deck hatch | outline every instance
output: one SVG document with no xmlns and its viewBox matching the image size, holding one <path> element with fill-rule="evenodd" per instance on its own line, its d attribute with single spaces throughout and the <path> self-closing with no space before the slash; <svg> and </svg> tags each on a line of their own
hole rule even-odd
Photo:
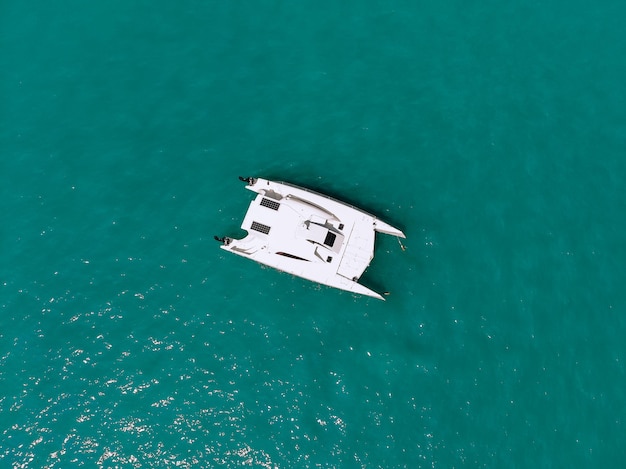
<svg viewBox="0 0 626 469">
<path fill-rule="evenodd" d="M 251 229 L 265 234 L 269 234 L 271 227 L 255 221 L 253 221 L 251 225 Z"/>
<path fill-rule="evenodd" d="M 260 205 L 277 211 L 281 204 L 273 200 L 266 198 L 262 198 Z"/>
<path fill-rule="evenodd" d="M 335 234 L 330 231 L 328 231 L 328 232 L 325 239 L 324 244 L 330 247 L 333 247 L 334 244 L 336 239 L 336 234 Z"/>
</svg>

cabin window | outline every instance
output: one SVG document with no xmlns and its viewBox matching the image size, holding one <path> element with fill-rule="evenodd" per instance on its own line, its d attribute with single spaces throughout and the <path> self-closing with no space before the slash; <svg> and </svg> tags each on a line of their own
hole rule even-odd
<svg viewBox="0 0 626 469">
<path fill-rule="evenodd" d="M 333 247 L 334 244 L 336 239 L 336 234 L 333 233 L 329 231 L 328 232 L 325 239 L 324 244 L 330 247 Z"/>
<path fill-rule="evenodd" d="M 295 255 L 283 252 L 276 252 L 277 255 L 279 255 L 290 258 L 298 260 L 306 261 L 310 261 L 307 259 L 305 259 Z"/>
<path fill-rule="evenodd" d="M 260 205 L 277 211 L 281 204 L 273 200 L 267 198 L 263 198 L 261 201 Z"/>
<path fill-rule="evenodd" d="M 251 229 L 265 234 L 269 234 L 271 227 L 255 221 L 253 221 L 251 227 Z"/>
</svg>

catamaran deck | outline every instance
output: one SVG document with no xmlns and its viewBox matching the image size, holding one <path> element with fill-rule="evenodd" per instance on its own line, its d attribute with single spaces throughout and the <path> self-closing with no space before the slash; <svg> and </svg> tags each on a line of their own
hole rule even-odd
<svg viewBox="0 0 626 469">
<path fill-rule="evenodd" d="M 249 233 L 244 239 L 220 238 L 223 249 L 272 267 L 322 284 L 349 291 L 382 299 L 381 295 L 357 282 L 374 257 L 375 231 L 405 238 L 402 232 L 362 210 L 315 192 L 283 182 L 274 182 L 260 178 L 239 178 L 247 182 L 246 188 L 258 194 L 251 203 L 240 227 Z"/>
</svg>

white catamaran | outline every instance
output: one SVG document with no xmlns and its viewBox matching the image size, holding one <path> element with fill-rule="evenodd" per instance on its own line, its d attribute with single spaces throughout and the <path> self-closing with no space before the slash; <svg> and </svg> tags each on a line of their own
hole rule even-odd
<svg viewBox="0 0 626 469">
<path fill-rule="evenodd" d="M 404 233 L 368 213 L 350 205 L 310 190 L 283 182 L 275 182 L 260 178 L 240 178 L 247 183 L 246 188 L 258 194 L 251 203 L 240 227 L 249 233 L 241 240 L 225 237 L 214 237 L 222 243 L 221 248 L 241 256 L 306 279 L 340 289 L 380 299 L 384 297 L 359 283 L 359 279 L 374 257 L 375 231 L 405 239 Z"/>
</svg>

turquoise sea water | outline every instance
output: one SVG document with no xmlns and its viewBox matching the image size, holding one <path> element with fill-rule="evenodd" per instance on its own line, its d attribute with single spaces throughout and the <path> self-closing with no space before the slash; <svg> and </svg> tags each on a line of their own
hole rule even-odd
<svg viewBox="0 0 626 469">
<path fill-rule="evenodd" d="M 265 2 L 198 1 L 22 2 L 7 0 L 0 8 L 0 468 L 125 467 L 505 467 L 509 468 L 622 467 L 626 464 L 626 246 L 626 86 L 625 2 L 463 2 L 459 1 Z M 392 237 L 379 237 L 374 261 L 362 279 L 365 285 L 392 292 L 385 303 L 322 287 L 222 252 L 212 235 L 236 235 L 251 196 L 236 179 L 239 175 L 265 176 L 304 185 L 360 206 L 406 231 L 405 252 Z"/>
</svg>

